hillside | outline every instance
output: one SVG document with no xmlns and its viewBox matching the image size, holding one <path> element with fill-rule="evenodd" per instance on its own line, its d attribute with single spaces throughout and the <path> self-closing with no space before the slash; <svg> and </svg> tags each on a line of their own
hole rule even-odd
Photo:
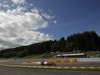
<svg viewBox="0 0 100 75">
<path fill-rule="evenodd" d="M 46 53 L 55 52 L 80 52 L 95 51 L 99 51 L 100 49 L 100 38 L 97 34 L 96 32 L 92 31 L 90 32 L 86 32 L 74 34 L 69 36 L 65 39 L 64 37 L 60 38 L 60 40 L 52 40 L 39 43 L 33 44 L 26 46 L 19 47 L 10 49 L 1 50 L 0 53 L 0 58 L 4 58 L 19 57 L 23 57 L 35 55 L 38 55 Z"/>
</svg>

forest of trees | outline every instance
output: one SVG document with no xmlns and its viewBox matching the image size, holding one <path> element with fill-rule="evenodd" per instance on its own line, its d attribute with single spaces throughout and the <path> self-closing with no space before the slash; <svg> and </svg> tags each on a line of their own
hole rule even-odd
<svg viewBox="0 0 100 75">
<path fill-rule="evenodd" d="M 10 49 L 2 50 L 0 52 L 0 56 L 2 59 L 2 57 L 6 58 L 15 57 L 23 57 L 28 56 L 41 54 L 45 53 L 54 52 L 59 52 L 57 51 L 62 52 L 80 52 L 95 51 L 99 51 L 100 49 L 100 38 L 95 31 L 90 31 L 92 32 L 87 32 L 79 33 L 71 35 L 66 38 L 63 37 L 58 40 L 52 40 L 39 43 L 33 44 L 26 46 L 19 47 Z"/>
</svg>

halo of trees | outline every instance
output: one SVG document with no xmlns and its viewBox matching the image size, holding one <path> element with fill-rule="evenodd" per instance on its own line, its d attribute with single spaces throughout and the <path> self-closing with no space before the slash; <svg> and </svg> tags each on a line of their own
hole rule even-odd
<svg viewBox="0 0 100 75">
<path fill-rule="evenodd" d="M 10 49 L 2 50 L 0 52 L 0 57 L 8 58 L 13 57 L 22 57 L 41 54 L 45 53 L 54 52 L 60 51 L 58 52 L 74 52 L 72 51 L 76 52 L 80 52 L 95 51 L 99 51 L 100 49 L 100 38 L 95 31 L 90 31 L 92 32 L 86 32 L 74 34 L 69 36 L 65 39 L 64 37 L 60 38 L 60 40 L 52 40 L 39 43 L 33 44 L 26 46 L 19 47 Z"/>
</svg>

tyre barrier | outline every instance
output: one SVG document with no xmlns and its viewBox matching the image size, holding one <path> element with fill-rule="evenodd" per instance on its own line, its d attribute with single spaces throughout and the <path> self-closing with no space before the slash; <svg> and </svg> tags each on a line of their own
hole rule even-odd
<svg viewBox="0 0 100 75">
<path fill-rule="evenodd" d="M 63 59 L 59 60 L 55 59 L 50 59 L 52 60 L 47 60 L 48 62 L 53 63 L 73 63 L 78 61 L 75 59 Z"/>
</svg>

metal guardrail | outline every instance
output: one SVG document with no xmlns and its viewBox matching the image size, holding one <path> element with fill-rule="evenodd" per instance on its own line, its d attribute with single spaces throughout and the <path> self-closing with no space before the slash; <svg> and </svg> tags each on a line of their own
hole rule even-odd
<svg viewBox="0 0 100 75">
<path fill-rule="evenodd" d="M 77 58 L 77 62 L 100 62 L 100 58 Z"/>
</svg>

